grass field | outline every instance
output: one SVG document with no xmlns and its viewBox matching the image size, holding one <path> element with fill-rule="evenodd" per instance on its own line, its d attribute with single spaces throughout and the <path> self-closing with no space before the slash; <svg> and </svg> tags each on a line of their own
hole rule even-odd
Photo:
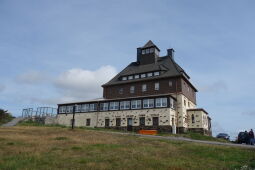
<svg viewBox="0 0 255 170">
<path fill-rule="evenodd" d="M 106 133 L 102 131 L 95 131 L 83 129 L 76 129 L 73 131 L 67 128 L 57 127 L 23 126 L 17 126 L 9 128 L 0 128 L 0 169 L 74 169 L 236 169 L 255 168 L 255 150 L 231 147 L 216 146 L 201 144 L 153 139 L 144 138 L 133 136 L 128 136 Z"/>
</svg>

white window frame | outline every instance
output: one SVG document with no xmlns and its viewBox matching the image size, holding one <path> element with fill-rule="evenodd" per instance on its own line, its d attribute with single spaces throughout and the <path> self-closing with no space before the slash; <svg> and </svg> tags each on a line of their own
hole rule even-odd
<svg viewBox="0 0 255 170">
<path fill-rule="evenodd" d="M 93 104 L 89 104 L 89 111 L 96 111 L 97 110 L 96 105 L 97 107 L 96 103 L 91 103 Z"/>
<path fill-rule="evenodd" d="M 75 105 L 75 112 L 81 112 L 81 104 L 77 105 Z"/>
<path fill-rule="evenodd" d="M 154 108 L 154 99 L 143 99 L 143 108 Z"/>
<path fill-rule="evenodd" d="M 159 82 L 156 82 L 155 85 L 154 89 L 158 91 L 160 87 L 160 86 Z"/>
<path fill-rule="evenodd" d="M 149 54 L 150 53 L 150 49 L 144 49 L 147 51 L 144 53 Z"/>
<path fill-rule="evenodd" d="M 154 52 L 154 48 L 150 48 L 150 53 L 153 53 Z"/>
<path fill-rule="evenodd" d="M 109 103 L 105 102 L 107 103 L 100 103 L 100 111 L 108 111 L 108 109 Z"/>
<path fill-rule="evenodd" d="M 121 101 L 120 104 L 120 110 L 126 110 L 130 109 L 130 101 Z"/>
<path fill-rule="evenodd" d="M 89 112 L 89 104 L 82 104 L 81 108 L 81 112 Z"/>
<path fill-rule="evenodd" d="M 125 77 L 122 77 L 123 82 L 124 81 L 127 80 L 127 79 L 126 75 Z"/>
<path fill-rule="evenodd" d="M 145 50 L 142 50 L 142 54 L 145 54 L 146 53 Z"/>
<path fill-rule="evenodd" d="M 110 102 L 109 109 L 110 110 L 119 110 L 119 102 Z"/>
<path fill-rule="evenodd" d="M 143 84 L 142 87 L 142 92 L 146 92 L 147 90 L 147 84 Z"/>
<path fill-rule="evenodd" d="M 157 108 L 162 107 L 167 107 L 167 98 L 156 98 L 156 106 Z"/>
<path fill-rule="evenodd" d="M 66 106 L 60 106 L 59 109 L 59 113 L 65 113 L 66 111 Z"/>
<path fill-rule="evenodd" d="M 132 100 L 131 103 L 131 109 L 141 109 L 141 100 Z"/>
<path fill-rule="evenodd" d="M 72 113 L 73 111 L 73 106 L 71 105 L 72 106 L 67 106 L 66 109 L 66 113 Z"/>
</svg>

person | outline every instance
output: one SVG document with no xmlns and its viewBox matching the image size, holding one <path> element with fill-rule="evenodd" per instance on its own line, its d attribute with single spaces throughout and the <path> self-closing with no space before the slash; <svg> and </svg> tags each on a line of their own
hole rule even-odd
<svg viewBox="0 0 255 170">
<path fill-rule="evenodd" d="M 250 143 L 249 134 L 245 129 L 244 135 L 245 143 L 248 144 Z"/>
<path fill-rule="evenodd" d="M 249 133 L 250 145 L 254 145 L 254 133 L 252 128 Z"/>
</svg>

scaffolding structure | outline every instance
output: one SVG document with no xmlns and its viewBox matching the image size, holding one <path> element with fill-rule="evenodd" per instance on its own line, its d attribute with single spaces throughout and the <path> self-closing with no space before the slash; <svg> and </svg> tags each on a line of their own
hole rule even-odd
<svg viewBox="0 0 255 170">
<path fill-rule="evenodd" d="M 34 117 L 38 118 L 51 117 L 55 117 L 57 113 L 57 108 L 49 107 L 39 107 L 35 110 L 32 108 L 26 108 L 22 110 L 22 117 L 25 118 L 30 118 Z"/>
</svg>

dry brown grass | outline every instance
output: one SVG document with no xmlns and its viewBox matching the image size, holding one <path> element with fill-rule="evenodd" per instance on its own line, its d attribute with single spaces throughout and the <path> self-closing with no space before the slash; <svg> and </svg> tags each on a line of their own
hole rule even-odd
<svg viewBox="0 0 255 170">
<path fill-rule="evenodd" d="M 245 165 L 251 167 L 255 167 L 255 152 L 244 149 L 218 146 L 214 146 L 190 143 L 151 139 L 147 139 L 133 136 L 126 136 L 96 131 L 92 131 L 81 129 L 76 129 L 73 131 L 67 128 L 48 127 L 18 126 L 9 128 L 0 128 L 0 169 L 197 169 L 234 168 L 239 168 Z"/>
</svg>

